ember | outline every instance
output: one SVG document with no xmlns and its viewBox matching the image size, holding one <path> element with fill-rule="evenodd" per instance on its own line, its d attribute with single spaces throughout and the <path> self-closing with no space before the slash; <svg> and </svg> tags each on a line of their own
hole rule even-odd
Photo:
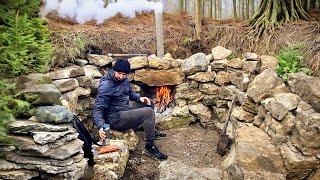
<svg viewBox="0 0 320 180">
<path fill-rule="evenodd" d="M 173 95 L 173 93 L 171 89 L 165 86 L 161 86 L 163 87 L 157 87 L 156 91 L 155 102 L 156 102 L 155 104 L 156 112 L 158 112 L 160 113 L 166 110 L 166 109 L 170 104 L 174 98 Z"/>
</svg>

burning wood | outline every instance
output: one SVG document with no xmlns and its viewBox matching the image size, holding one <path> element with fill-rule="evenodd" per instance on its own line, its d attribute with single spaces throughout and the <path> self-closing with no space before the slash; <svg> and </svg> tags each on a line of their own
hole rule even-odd
<svg viewBox="0 0 320 180">
<path fill-rule="evenodd" d="M 156 102 L 155 104 L 156 112 L 160 112 L 158 113 L 164 112 L 169 105 L 172 101 L 174 99 L 172 90 L 169 88 L 165 86 L 161 86 L 163 87 L 157 87 L 156 91 L 155 102 Z"/>
</svg>

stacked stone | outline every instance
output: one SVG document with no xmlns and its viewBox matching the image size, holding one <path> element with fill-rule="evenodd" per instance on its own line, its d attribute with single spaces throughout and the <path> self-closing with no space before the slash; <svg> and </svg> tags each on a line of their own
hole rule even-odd
<svg viewBox="0 0 320 180">
<path fill-rule="evenodd" d="M 34 177 L 44 179 L 80 179 L 82 176 L 87 165 L 87 161 L 83 156 L 82 146 L 83 142 L 77 138 L 78 134 L 72 126 L 71 121 L 73 117 L 71 113 L 64 107 L 60 105 L 61 92 L 52 84 L 51 78 L 47 75 L 41 74 L 29 74 L 31 75 L 21 76 L 15 80 L 17 84 L 17 90 L 21 97 L 22 97 L 32 104 L 33 108 L 29 113 L 34 116 L 28 119 L 21 119 L 11 122 L 8 126 L 9 136 L 14 144 L 11 146 L 1 146 L 2 159 L 0 161 L 0 179 L 29 179 Z"/>
</svg>

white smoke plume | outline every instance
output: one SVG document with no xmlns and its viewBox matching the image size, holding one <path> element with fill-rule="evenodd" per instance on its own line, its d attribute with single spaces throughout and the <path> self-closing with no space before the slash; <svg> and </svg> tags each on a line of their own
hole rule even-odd
<svg viewBox="0 0 320 180">
<path fill-rule="evenodd" d="M 101 24 L 106 20 L 114 16 L 118 13 L 120 13 L 124 16 L 134 18 L 136 13 L 144 12 L 148 12 L 153 10 L 158 13 L 163 11 L 163 6 L 161 2 L 150 2 L 146 0 L 120 0 L 116 3 L 109 3 L 107 7 L 104 7 L 104 0 L 44 0 L 44 8 L 42 6 L 40 16 L 44 17 L 52 11 L 57 11 L 60 17 L 65 18 L 72 18 L 78 23 L 82 24 L 88 21 L 95 20 L 97 24 Z"/>
</svg>

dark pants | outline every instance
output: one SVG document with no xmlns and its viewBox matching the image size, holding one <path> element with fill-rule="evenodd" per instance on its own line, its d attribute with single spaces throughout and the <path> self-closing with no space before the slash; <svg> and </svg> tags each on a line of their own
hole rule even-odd
<svg viewBox="0 0 320 180">
<path fill-rule="evenodd" d="M 126 111 L 119 111 L 120 119 L 117 123 L 111 125 L 111 129 L 117 130 L 120 131 L 124 131 L 130 129 L 135 129 L 142 125 L 144 129 L 146 141 L 146 146 L 150 145 L 154 145 L 153 144 L 155 133 L 155 115 L 154 111 L 152 107 L 143 107 L 139 108 Z"/>
</svg>

